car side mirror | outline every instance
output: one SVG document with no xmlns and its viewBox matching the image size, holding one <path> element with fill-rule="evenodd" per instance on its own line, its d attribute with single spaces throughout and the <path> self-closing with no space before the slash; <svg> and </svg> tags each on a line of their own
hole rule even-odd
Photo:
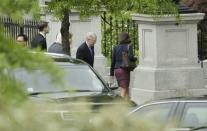
<svg viewBox="0 0 207 131">
<path fill-rule="evenodd" d="M 114 86 L 116 87 L 110 87 L 111 90 L 116 90 L 120 87 Z"/>
<path fill-rule="evenodd" d="M 115 83 L 107 82 L 108 87 L 112 90 L 117 90 L 119 88 Z"/>
</svg>

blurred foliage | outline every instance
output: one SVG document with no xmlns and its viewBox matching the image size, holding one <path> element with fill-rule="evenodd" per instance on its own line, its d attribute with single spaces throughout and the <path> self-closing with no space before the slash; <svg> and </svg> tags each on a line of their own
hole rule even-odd
<svg viewBox="0 0 207 131">
<path fill-rule="evenodd" d="M 167 14 L 172 14 L 178 17 L 179 16 L 177 10 L 176 5 L 172 3 L 172 0 L 52 0 L 49 4 L 48 8 L 47 8 L 51 13 L 62 21 L 62 28 L 67 29 L 65 28 L 69 28 L 69 19 L 64 16 L 65 12 L 67 12 L 78 11 L 83 19 L 88 17 L 101 14 L 104 12 L 110 13 L 113 18 L 124 19 L 131 19 L 131 14 L 134 13 L 140 13 L 154 15 L 152 16 L 158 17 Z M 68 43 L 65 47 L 70 48 L 71 47 L 68 47 L 69 44 L 67 35 L 66 34 L 66 38 L 62 33 L 64 43 Z M 66 31 L 67 34 L 69 31 Z M 67 50 L 70 51 L 70 49 Z M 68 23 L 66 24 L 63 23 Z"/>
<path fill-rule="evenodd" d="M 63 18 L 63 13 L 66 9 L 67 10 L 70 12 L 76 10 L 74 11 L 79 11 L 81 16 L 83 17 L 87 17 L 100 14 L 101 12 L 106 11 L 110 12 L 113 14 L 118 15 L 116 16 L 120 15 L 120 11 L 126 11 L 129 7 L 132 0 L 94 0 L 52 0 L 48 7 L 49 10 L 56 16 L 61 19 Z"/>
<path fill-rule="evenodd" d="M 34 17 L 38 18 L 39 16 L 39 12 L 40 10 L 38 5 L 38 3 L 39 5 L 38 0 L 1 0 L 0 9 L 0 14 L 3 15 L 7 15 L 13 18 L 14 19 L 18 19 L 24 16 L 24 15 L 28 15 L 28 14 Z"/>
<path fill-rule="evenodd" d="M 52 0 L 49 4 L 48 9 L 57 17 L 61 19 L 63 18 L 63 12 L 66 10 L 70 11 L 69 12 L 74 10 L 79 11 L 81 16 L 86 17 L 87 17 L 100 14 L 104 11 L 113 14 L 114 17 L 120 17 L 124 18 L 128 17 L 129 18 L 131 13 L 140 13 L 156 15 L 171 14 L 176 14 L 178 13 L 176 7 L 172 2 L 172 0 Z"/>
<path fill-rule="evenodd" d="M 175 4 L 171 2 L 173 1 L 171 0 L 135 0 L 134 3 L 134 11 L 137 12 L 144 14 L 149 14 L 153 15 L 158 16 L 173 14 L 178 15 L 178 11 Z"/>
<path fill-rule="evenodd" d="M 61 81 L 61 74 L 62 74 L 57 67 L 53 64 L 52 60 L 51 60 L 44 56 L 42 52 L 37 53 L 33 53 L 27 49 L 22 47 L 17 44 L 16 44 L 14 40 L 5 39 L 3 35 L 2 30 L 0 30 L 0 62 L 1 60 L 0 69 L 0 90 L 1 94 L 0 98 L 6 97 L 7 101 L 15 101 L 19 100 L 24 92 L 23 91 L 22 84 L 15 80 L 14 75 L 14 71 L 17 69 L 24 68 L 29 71 L 34 71 L 37 67 L 44 70 L 45 73 L 49 73 L 51 76 L 51 80 L 54 81 Z"/>
<path fill-rule="evenodd" d="M 0 110 L 0 130 L 5 131 L 63 131 L 164 131 L 165 127 L 158 124 L 153 120 L 150 122 L 146 120 L 142 120 L 137 117 L 130 117 L 126 115 L 128 109 L 124 106 L 118 106 L 103 108 L 98 113 L 94 114 L 86 111 L 91 109 L 87 106 L 81 107 L 81 112 L 76 112 L 70 115 L 73 121 L 67 120 L 63 121 L 61 111 L 57 111 L 55 106 L 51 104 L 47 104 L 43 103 L 38 105 L 30 101 L 26 101 L 20 106 L 15 107 L 17 108 L 12 108 L 12 110 Z M 72 110 L 68 110 L 67 114 L 72 112 L 69 111 L 73 111 L 76 109 L 80 110 L 79 106 L 73 106 Z"/>
<path fill-rule="evenodd" d="M 2 27 L 0 29 L 0 108 L 0 130 L 3 131 L 62 131 L 103 131 L 107 130 L 116 131 L 127 131 L 125 130 L 136 131 L 138 130 L 143 131 L 162 131 L 161 127 L 153 125 L 152 128 L 149 123 L 143 122 L 139 120 L 130 118 L 125 115 L 129 111 L 123 106 L 113 107 L 101 109 L 99 113 L 92 117 L 94 119 L 88 119 L 93 114 L 87 113 L 83 113 L 77 112 L 78 120 L 72 126 L 70 122 L 63 122 L 61 119 L 61 114 L 55 110 L 61 111 L 52 104 L 41 102 L 38 104 L 31 101 L 27 99 L 27 95 L 23 88 L 25 86 L 15 79 L 13 72 L 17 69 L 23 68 L 27 70 L 32 72 L 37 67 L 50 75 L 52 81 L 61 81 L 62 72 L 55 66 L 51 60 L 44 56 L 42 52 L 37 53 L 33 53 L 27 49 L 20 46 L 16 44 L 14 40 L 5 39 L 2 32 L 4 31 Z M 1 14 L 10 16 L 10 17 L 18 19 L 22 18 L 25 14 L 29 13 L 33 13 L 38 14 L 37 0 L 1 0 L 0 9 Z M 74 9 L 81 10 L 81 13 L 85 15 L 90 14 L 85 10 L 94 5 L 94 7 L 89 10 L 95 14 L 102 6 L 102 2 L 111 3 L 106 6 L 111 12 L 118 13 L 118 8 L 123 8 L 123 6 L 127 4 L 133 0 L 125 0 L 121 2 L 118 0 L 106 0 L 100 1 L 92 0 L 94 1 L 70 0 L 79 6 L 76 7 L 73 3 L 66 4 L 61 2 L 57 3 L 66 8 L 70 8 L 74 7 Z M 89 109 L 86 107 L 81 109 L 82 111 Z"/>
<path fill-rule="evenodd" d="M 26 100 L 27 96 L 23 88 L 24 85 L 23 85 L 18 81 L 14 78 L 14 71 L 17 69 L 23 68 L 29 71 L 33 71 L 37 67 L 44 70 L 44 72 L 50 74 L 51 76 L 51 80 L 54 81 L 61 81 L 61 74 L 62 74 L 57 67 L 53 64 L 52 60 L 51 60 L 44 56 L 41 52 L 37 53 L 33 53 L 27 49 L 20 46 L 11 38 L 5 38 L 3 34 L 4 30 L 0 22 L 0 78 L 0 107 L 1 105 L 0 111 L 5 110 L 9 113 L 11 109 L 15 107 L 20 104 L 21 104 L 22 101 Z M 6 15 L 12 18 L 17 19 L 22 19 L 22 17 L 28 13 L 33 13 L 33 11 L 37 11 L 38 10 L 37 1 L 35 0 L 3 0 L 1 4 L 0 5 L 0 10 L 2 15 Z M 35 13 L 38 14 L 38 12 Z"/>
</svg>

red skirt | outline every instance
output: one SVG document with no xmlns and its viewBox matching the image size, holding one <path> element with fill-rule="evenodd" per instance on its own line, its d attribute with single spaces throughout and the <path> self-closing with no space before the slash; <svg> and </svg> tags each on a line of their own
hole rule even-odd
<svg viewBox="0 0 207 131">
<path fill-rule="evenodd" d="M 115 76 L 117 80 L 119 86 L 123 88 L 129 88 L 130 80 L 130 71 L 125 70 L 121 68 L 117 69 L 115 69 Z"/>
</svg>

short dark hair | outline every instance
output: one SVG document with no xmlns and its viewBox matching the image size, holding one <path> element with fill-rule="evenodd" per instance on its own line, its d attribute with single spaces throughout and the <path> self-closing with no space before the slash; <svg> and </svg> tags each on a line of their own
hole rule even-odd
<svg viewBox="0 0 207 131">
<path fill-rule="evenodd" d="M 28 41 L 28 37 L 24 34 L 20 34 L 16 37 L 18 38 L 19 37 L 23 37 L 23 39 L 25 42 Z"/>
<path fill-rule="evenodd" d="M 42 30 L 46 27 L 48 27 L 48 22 L 41 22 L 38 26 L 39 31 L 44 31 Z"/>
<path fill-rule="evenodd" d="M 119 40 L 120 44 L 127 44 L 131 43 L 130 37 L 128 33 L 127 32 L 123 32 L 119 34 Z"/>
</svg>

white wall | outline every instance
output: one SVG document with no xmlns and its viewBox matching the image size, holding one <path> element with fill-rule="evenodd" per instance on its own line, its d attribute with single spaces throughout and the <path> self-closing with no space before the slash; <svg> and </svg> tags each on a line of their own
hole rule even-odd
<svg viewBox="0 0 207 131">
<path fill-rule="evenodd" d="M 85 36 L 87 32 L 95 32 L 97 35 L 97 41 L 95 49 L 95 55 L 99 57 L 103 57 L 102 53 L 101 52 L 101 17 L 99 16 L 95 16 L 85 19 L 80 19 L 79 12 L 75 11 L 77 12 L 72 12 L 70 15 L 70 31 L 73 35 L 72 43 L 71 48 L 71 52 L 72 56 L 75 56 L 77 48 L 85 41 Z M 42 19 L 49 22 L 50 30 L 49 34 L 47 35 L 47 39 L 48 47 L 54 42 L 55 42 L 57 34 L 60 32 L 61 25 L 60 21 L 59 21 L 52 16 L 50 15 L 44 15 L 46 16 L 42 16 Z M 44 6 L 46 1 L 48 2 L 51 0 L 39 0 L 40 5 L 41 7 Z"/>
<path fill-rule="evenodd" d="M 79 13 L 78 12 L 74 12 L 70 14 L 70 27 L 69 31 L 72 33 L 73 37 L 72 36 L 71 51 L 71 56 L 74 57 L 76 56 L 76 52 L 79 46 L 85 41 L 85 37 L 87 33 L 88 32 L 92 32 L 96 33 L 97 37 L 97 42 L 95 48 L 95 59 L 94 66 L 97 71 L 103 76 L 107 75 L 106 74 L 106 68 L 107 62 L 106 58 L 102 55 L 101 50 L 101 41 L 102 37 L 101 30 L 101 17 L 99 16 L 94 16 L 84 20 L 80 19 Z M 61 22 L 56 19 L 50 15 L 46 15 L 43 19 L 49 22 L 50 29 L 50 33 L 47 36 L 48 49 L 50 47 L 52 43 L 56 41 L 56 37 L 57 35 L 60 31 L 61 26 Z"/>
<path fill-rule="evenodd" d="M 79 13 L 73 13 L 71 14 L 70 15 L 70 31 L 73 35 L 71 47 L 71 55 L 74 56 L 75 56 L 77 49 L 85 40 L 86 33 L 89 32 L 95 32 L 97 35 L 97 41 L 95 49 L 95 52 L 96 56 L 102 56 L 101 51 L 101 20 L 100 16 L 95 16 L 87 19 L 81 20 L 79 16 Z M 56 19 L 52 16 L 51 15 L 47 15 L 42 19 L 49 22 L 50 31 L 48 35 L 47 33 L 47 39 L 48 47 L 54 42 L 56 41 L 56 37 L 57 35 L 60 31 L 61 26 L 61 22 Z"/>
<path fill-rule="evenodd" d="M 71 25 L 70 31 L 73 35 L 72 43 L 71 48 L 71 52 L 72 56 L 75 56 L 77 49 L 85 40 L 85 35 L 86 37 L 87 32 L 95 32 L 97 35 L 97 42 L 95 48 L 95 52 L 96 56 L 101 56 L 101 20 L 100 16 L 96 16 L 88 18 L 89 19 L 80 20 L 79 13 L 74 13 L 70 15 L 70 19 Z"/>
</svg>

